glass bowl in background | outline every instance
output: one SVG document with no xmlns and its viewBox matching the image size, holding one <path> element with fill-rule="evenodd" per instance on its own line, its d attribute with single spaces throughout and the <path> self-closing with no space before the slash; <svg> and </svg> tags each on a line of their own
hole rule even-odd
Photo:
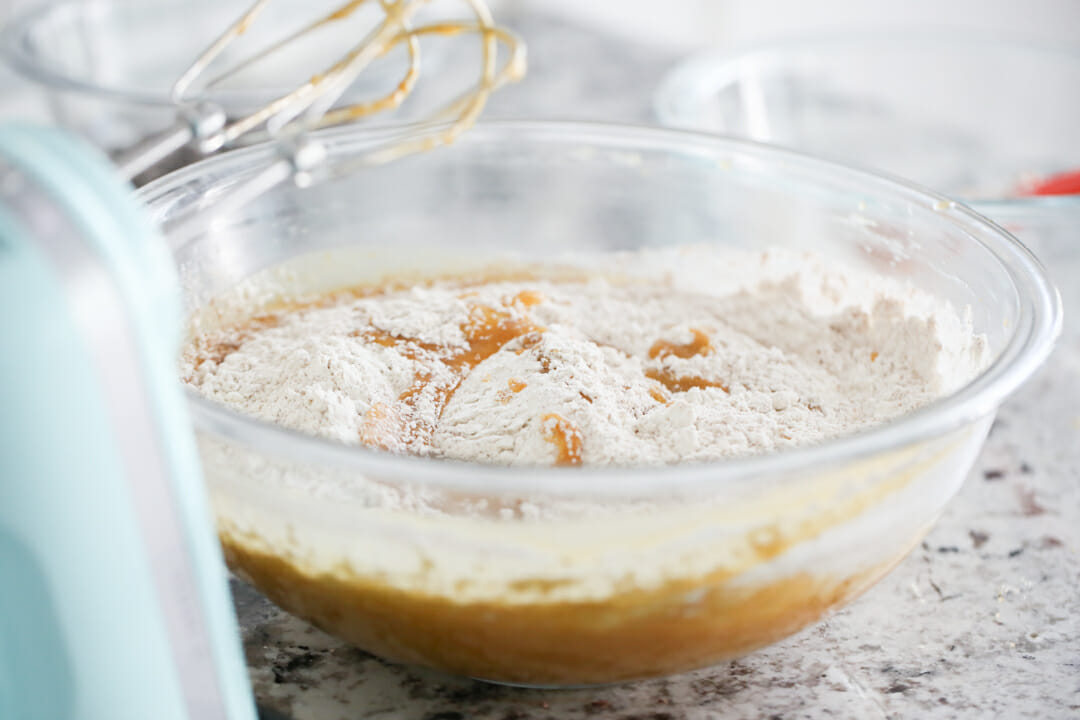
<svg viewBox="0 0 1080 720">
<path fill-rule="evenodd" d="M 75 132 L 112 154 L 130 148 L 143 138 L 171 126 L 177 113 L 168 96 L 172 85 L 201 52 L 252 4 L 247 0 L 62 0 L 34 7 L 10 23 L 3 31 L 0 47 L 7 63 L 45 92 L 54 121 Z M 349 18 L 326 26 L 310 39 L 257 65 L 200 97 L 221 105 L 230 116 L 238 116 L 287 93 L 339 59 L 352 47 L 379 12 L 374 6 L 363 5 Z M 295 31 L 342 4 L 342 0 L 313 0 L 302 3 L 270 3 L 239 41 L 228 48 L 219 61 L 221 69 L 229 67 L 256 50 Z M 369 99 L 394 89 L 406 69 L 405 52 L 399 48 L 367 69 L 344 96 L 343 101 Z M 443 64 L 446 55 L 444 45 L 424 42 L 421 58 L 426 72 Z M 198 159 L 192 152 L 167 160 L 138 180 L 143 181 Z"/>
<path fill-rule="evenodd" d="M 506 122 L 480 125 L 447 150 L 416 155 L 301 190 L 284 184 L 232 214 L 216 215 L 215 198 L 274 158 L 273 147 L 243 149 L 177 171 L 139 191 L 155 220 L 164 226 L 184 212 L 205 212 L 213 219 L 203 236 L 171 240 L 189 312 L 245 282 L 253 293 L 318 291 L 405 273 L 436 275 L 503 262 L 580 263 L 584 253 L 700 245 L 754 250 L 774 246 L 807 251 L 914 285 L 970 312 L 976 331 L 986 335 L 993 363 L 954 395 L 882 427 L 799 450 L 725 462 L 655 468 L 510 468 L 400 456 L 309 437 L 246 417 L 187 393 L 221 538 L 231 567 L 285 609 L 380 656 L 498 682 L 533 685 L 602 683 L 669 674 L 718 662 L 783 638 L 848 602 L 894 566 L 922 537 L 962 482 L 1004 397 L 1028 377 L 1050 352 L 1060 321 L 1057 295 L 1033 256 L 1009 235 L 964 207 L 912 186 L 771 147 L 694 133 L 604 125 Z M 379 139 L 376 134 L 345 128 L 323 134 L 332 167 L 346 162 Z"/>
<path fill-rule="evenodd" d="M 853 33 L 779 42 L 742 53 L 709 51 L 684 61 L 669 74 L 655 95 L 655 113 L 664 125 L 726 134 L 774 144 L 904 177 L 962 201 L 1012 231 L 1048 264 L 1065 294 L 1067 312 L 1080 307 L 1080 284 L 1071 280 L 1080 269 L 1080 195 L 1024 196 L 1033 179 L 1080 169 L 1080 50 L 1046 47 L 995 37 L 972 37 L 958 32 L 901 31 Z"/>
</svg>

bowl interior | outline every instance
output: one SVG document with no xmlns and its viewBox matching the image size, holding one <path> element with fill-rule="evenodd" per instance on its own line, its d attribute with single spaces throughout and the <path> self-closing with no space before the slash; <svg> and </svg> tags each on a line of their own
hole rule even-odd
<svg viewBox="0 0 1080 720">
<path fill-rule="evenodd" d="M 572 254 L 705 244 L 752 250 L 776 247 L 812 252 L 856 268 L 915 284 L 960 308 L 971 306 L 976 331 L 987 334 L 991 347 L 999 353 L 1013 336 L 1021 313 L 1021 300 L 1010 269 L 997 253 L 1004 234 L 977 221 L 948 201 L 791 155 L 679 135 L 583 130 L 579 139 L 537 126 L 498 125 L 477 131 L 449 150 L 422 154 L 373 169 L 362 170 L 303 191 L 284 184 L 234 214 L 218 217 L 214 205 L 221 190 L 260 165 L 258 153 L 203 163 L 181 181 L 157 186 L 147 195 L 156 218 L 165 223 L 182 211 L 211 213 L 213 230 L 186 242 L 175 250 L 190 305 L 198 305 L 257 271 L 305 253 L 345 247 L 368 250 L 367 263 L 345 270 L 361 280 L 394 270 L 447 269 L 488 257 L 556 262 Z M 342 159 L 366 144 L 364 133 L 331 134 L 331 153 Z"/>
</svg>

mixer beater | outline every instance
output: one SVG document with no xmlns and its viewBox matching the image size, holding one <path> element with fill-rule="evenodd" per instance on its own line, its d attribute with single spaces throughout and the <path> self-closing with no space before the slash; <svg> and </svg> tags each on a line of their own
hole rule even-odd
<svg viewBox="0 0 1080 720">
<path fill-rule="evenodd" d="M 475 122 L 493 91 L 519 79 L 525 74 L 525 46 L 515 34 L 496 25 L 484 0 L 464 0 L 472 15 L 470 19 L 414 24 L 415 15 L 433 0 L 351 0 L 296 31 L 211 76 L 226 49 L 238 41 L 262 13 L 271 0 L 257 0 L 182 73 L 171 89 L 170 97 L 178 109 L 175 125 L 120 154 L 116 160 L 121 174 L 130 179 L 186 147 L 203 156 L 234 146 L 242 139 L 270 139 L 278 144 L 280 159 L 237 186 L 219 202 L 221 210 L 243 204 L 281 182 L 291 180 L 302 186 L 310 185 L 326 154 L 323 145 L 309 135 L 311 130 L 343 125 L 372 115 L 396 109 L 413 93 L 421 71 L 421 38 L 427 36 L 476 36 L 483 52 L 476 82 L 423 121 L 392 132 L 339 173 L 377 164 L 450 143 Z M 239 117 L 230 118 L 223 107 L 201 99 L 200 95 L 221 85 L 224 81 L 328 25 L 352 18 L 362 6 L 378 6 L 381 18 L 341 58 L 294 89 Z M 380 98 L 339 106 L 337 102 L 366 68 L 398 46 L 406 47 L 409 64 L 395 88 Z M 198 217 L 189 217 L 168 228 L 169 235 L 186 236 L 202 223 Z M 500 45 L 506 56 L 500 59 Z"/>
</svg>

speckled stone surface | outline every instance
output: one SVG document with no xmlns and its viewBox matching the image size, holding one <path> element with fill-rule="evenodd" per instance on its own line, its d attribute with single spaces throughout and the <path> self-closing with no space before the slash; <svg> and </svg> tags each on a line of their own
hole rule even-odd
<svg viewBox="0 0 1080 720">
<path fill-rule="evenodd" d="M 846 609 L 786 641 L 725 665 L 666 679 L 595 689 L 551 691 L 513 689 L 455 678 L 422 669 L 392 665 L 342 643 L 276 609 L 256 591 L 236 581 L 233 588 L 255 695 L 262 706 L 298 720 L 389 718 L 408 720 L 539 720 L 543 719 L 648 720 L 754 718 L 1080 718 L 1080 335 L 1073 332 L 1063 342 L 1045 369 L 1006 404 L 967 483 L 926 539 L 894 572 Z M 530 39 L 533 63 L 529 82 L 497 98 L 493 114 L 586 117 L 638 121 L 647 119 L 651 89 L 673 59 L 601 39 L 534 17 L 515 23 Z M 558 92 L 584 99 L 573 112 L 559 112 Z"/>
</svg>

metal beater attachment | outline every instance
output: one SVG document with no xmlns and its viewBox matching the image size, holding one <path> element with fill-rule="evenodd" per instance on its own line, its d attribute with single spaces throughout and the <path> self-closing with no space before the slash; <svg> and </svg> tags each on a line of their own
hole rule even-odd
<svg viewBox="0 0 1080 720">
<path fill-rule="evenodd" d="M 271 0 L 258 0 L 202 53 L 175 83 L 170 94 L 178 109 L 177 121 L 172 127 L 141 142 L 115 158 L 120 170 L 129 180 L 184 147 L 205 155 L 235 144 L 242 137 L 260 133 L 279 142 L 280 160 L 235 188 L 224 201 L 229 204 L 245 202 L 289 178 L 302 185 L 311 183 L 311 173 L 326 157 L 321 145 L 306 134 L 313 129 L 342 125 L 358 119 L 397 108 L 411 94 L 420 75 L 420 37 L 435 35 L 447 36 L 474 35 L 481 41 L 482 55 L 477 83 L 407 132 L 395 133 L 358 160 L 360 164 L 372 165 L 451 142 L 475 122 L 491 93 L 506 83 L 521 79 L 525 70 L 525 45 L 512 33 L 496 25 L 484 0 L 463 0 L 473 15 L 468 20 L 444 21 L 415 26 L 412 18 L 433 0 L 351 0 L 299 30 L 211 77 L 211 72 L 222 53 L 249 29 Z M 223 108 L 197 98 L 234 75 L 327 25 L 348 19 L 364 5 L 377 5 L 381 11 L 380 19 L 357 44 L 330 66 L 290 92 L 241 117 L 230 119 Z M 406 47 L 409 60 L 407 70 L 393 91 L 373 100 L 339 107 L 335 105 L 365 68 L 400 44 Z M 505 58 L 499 62 L 499 45 L 505 49 Z"/>
</svg>

